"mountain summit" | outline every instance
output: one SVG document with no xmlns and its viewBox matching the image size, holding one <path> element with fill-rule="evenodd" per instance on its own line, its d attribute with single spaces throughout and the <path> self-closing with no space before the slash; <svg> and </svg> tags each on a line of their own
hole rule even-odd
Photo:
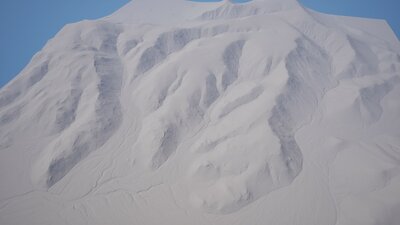
<svg viewBox="0 0 400 225">
<path fill-rule="evenodd" d="M 166 4 L 165 0 L 136 0 L 131 2 L 110 16 L 105 19 L 109 21 L 125 23 L 134 23 L 138 24 L 142 23 L 167 24 L 171 24 L 182 23 L 187 21 L 223 18 L 236 18 L 246 16 L 253 16 L 257 14 L 270 13 L 276 11 L 282 11 L 301 7 L 297 1 L 298 0 L 255 0 L 244 3 L 234 3 L 230 0 L 226 0 L 218 2 L 197 2 L 185 0 L 169 0 Z"/>
<path fill-rule="evenodd" d="M 305 8 L 295 0 L 258 0 L 237 4 L 230 1 L 203 3 L 180 0 L 134 0 L 111 15 L 101 19 L 67 25 L 36 54 L 26 68 L 0 92 L 0 224 L 12 225 L 123 224 L 147 225 L 165 224 L 266 225 L 310 224 L 353 225 L 399 224 L 400 219 L 400 103 L 400 43 L 385 21 L 322 14 Z"/>
</svg>

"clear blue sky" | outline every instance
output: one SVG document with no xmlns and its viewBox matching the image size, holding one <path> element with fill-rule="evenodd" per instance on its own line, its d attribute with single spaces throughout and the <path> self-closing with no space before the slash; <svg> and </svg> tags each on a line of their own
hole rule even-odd
<svg viewBox="0 0 400 225">
<path fill-rule="evenodd" d="M 0 0 L 0 87 L 2 87 L 25 67 L 34 54 L 40 50 L 45 45 L 46 41 L 55 35 L 65 24 L 78 21 L 84 19 L 95 19 L 109 14 L 130 1 L 128 0 Z M 335 14 L 386 19 L 400 38 L 400 0 L 299 0 L 304 5 L 315 10 Z M 211 1 L 209 0 L 197 0 L 200 1 Z"/>
</svg>

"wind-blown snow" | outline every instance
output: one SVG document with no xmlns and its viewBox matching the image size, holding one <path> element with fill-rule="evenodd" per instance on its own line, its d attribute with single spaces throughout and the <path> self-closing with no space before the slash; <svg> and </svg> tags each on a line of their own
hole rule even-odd
<svg viewBox="0 0 400 225">
<path fill-rule="evenodd" d="M 400 220 L 400 127 L 400 44 L 385 21 L 325 15 L 306 9 L 295 0 L 259 0 L 238 4 L 227 1 L 212 3 L 199 3 L 181 0 L 170 0 L 167 5 L 164 0 L 136 0 L 104 19 L 67 25 L 40 51 L 17 77 L 0 91 L 0 224 L 219 224 L 311 224 L 354 225 L 397 224 Z"/>
</svg>

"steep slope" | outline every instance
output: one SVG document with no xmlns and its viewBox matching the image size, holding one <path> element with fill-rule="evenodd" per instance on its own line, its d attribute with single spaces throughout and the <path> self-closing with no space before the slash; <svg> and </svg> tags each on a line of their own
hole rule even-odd
<svg viewBox="0 0 400 225">
<path fill-rule="evenodd" d="M 228 1 L 213 3 L 198 3 L 181 0 L 135 0 L 110 16 L 94 21 L 85 21 L 65 26 L 44 48 L 16 78 L 0 91 L 0 224 L 204 224 L 335 224 L 339 225 L 398 224 L 400 208 L 400 124 L 400 43 L 384 21 L 326 15 L 305 9 L 295 0 L 259 0 L 238 4 Z"/>
</svg>

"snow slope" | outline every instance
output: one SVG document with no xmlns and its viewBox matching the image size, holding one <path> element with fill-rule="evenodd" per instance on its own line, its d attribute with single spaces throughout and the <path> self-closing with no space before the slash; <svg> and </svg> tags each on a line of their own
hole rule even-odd
<svg viewBox="0 0 400 225">
<path fill-rule="evenodd" d="M 385 21 L 320 14 L 303 7 L 295 0 L 256 0 L 240 4 L 230 2 L 200 3 L 176 0 L 134 0 L 113 14 L 102 19 L 67 25 L 40 51 L 17 77 L 0 91 L 0 224 L 10 225 L 33 224 L 97 224 L 147 224 L 284 225 L 292 224 L 305 225 L 397 225 L 400 221 L 400 78 L 400 43 Z"/>
</svg>

